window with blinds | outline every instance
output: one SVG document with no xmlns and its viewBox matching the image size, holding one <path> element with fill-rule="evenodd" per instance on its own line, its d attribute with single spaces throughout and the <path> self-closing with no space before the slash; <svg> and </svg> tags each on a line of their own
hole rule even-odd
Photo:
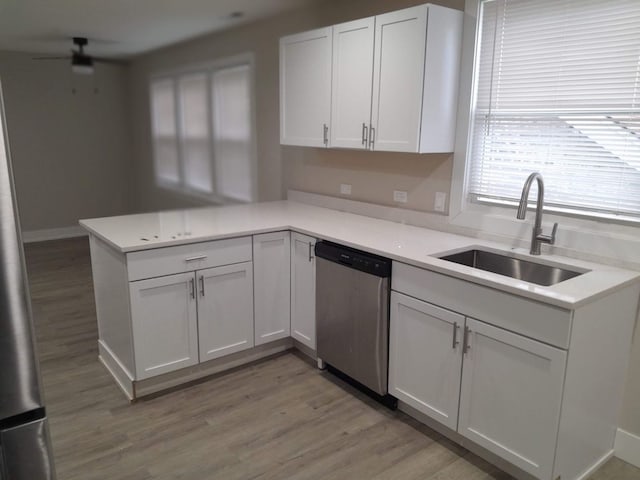
<svg viewBox="0 0 640 480">
<path fill-rule="evenodd" d="M 200 197 L 225 198 L 240 201 L 252 201 L 254 196 L 254 133 L 252 111 L 251 64 L 234 61 L 227 62 L 221 61 L 214 67 L 154 77 L 150 85 L 151 121 L 156 182 L 160 186 Z"/>
<path fill-rule="evenodd" d="M 468 190 L 472 201 L 503 203 L 518 202 L 525 178 L 533 171 L 541 172 L 545 180 L 545 204 L 558 210 L 588 215 L 640 219 L 640 0 L 487 0 L 481 2 L 475 70 L 475 99 L 471 119 L 471 146 L 469 155 Z"/>
</svg>

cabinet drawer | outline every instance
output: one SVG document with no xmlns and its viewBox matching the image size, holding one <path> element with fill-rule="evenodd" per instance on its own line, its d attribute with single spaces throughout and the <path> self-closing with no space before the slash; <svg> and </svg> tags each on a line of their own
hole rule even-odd
<svg viewBox="0 0 640 480">
<path fill-rule="evenodd" d="M 140 251 L 127 254 L 128 279 L 131 281 L 225 265 L 243 262 L 252 260 L 252 246 L 251 237 L 237 238 L 198 243 Z"/>
<path fill-rule="evenodd" d="M 410 296 L 417 298 L 520 334 L 564 349 L 568 348 L 572 311 L 545 304 L 448 276 L 397 262 L 393 262 L 392 289 Z"/>
</svg>

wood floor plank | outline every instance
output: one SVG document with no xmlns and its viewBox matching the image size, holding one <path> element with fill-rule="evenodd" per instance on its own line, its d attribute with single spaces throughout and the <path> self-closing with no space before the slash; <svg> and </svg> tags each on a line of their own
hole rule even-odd
<svg viewBox="0 0 640 480">
<path fill-rule="evenodd" d="M 97 329 L 87 238 L 28 244 L 26 250 L 39 354 L 59 480 L 247 480 L 305 479 L 508 480 L 509 476 L 401 412 L 391 412 L 325 372 L 321 372 L 298 354 L 287 353 L 130 404 L 97 359 Z M 640 470 L 614 458 L 591 478 L 595 480 L 640 480 Z"/>
</svg>

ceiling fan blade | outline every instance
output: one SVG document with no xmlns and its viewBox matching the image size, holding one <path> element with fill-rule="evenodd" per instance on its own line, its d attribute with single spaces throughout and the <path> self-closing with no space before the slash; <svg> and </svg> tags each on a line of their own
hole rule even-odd
<svg viewBox="0 0 640 480">
<path fill-rule="evenodd" d="M 46 56 L 42 57 L 32 57 L 33 60 L 67 60 L 71 59 L 71 56 Z"/>
</svg>

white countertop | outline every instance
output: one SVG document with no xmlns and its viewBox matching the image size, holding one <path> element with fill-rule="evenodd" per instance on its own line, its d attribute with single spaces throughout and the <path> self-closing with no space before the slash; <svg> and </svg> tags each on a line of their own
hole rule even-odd
<svg viewBox="0 0 640 480">
<path fill-rule="evenodd" d="M 290 201 L 279 201 L 241 205 L 192 209 L 81 220 L 80 224 L 87 230 L 122 253 L 282 230 L 290 230 L 364 250 L 402 262 L 564 308 L 572 309 L 640 280 L 640 272 L 553 255 L 530 256 L 525 249 L 513 249 L 496 243 L 304 204 Z M 519 257 L 529 258 L 538 263 L 558 264 L 591 271 L 549 287 L 541 286 L 442 260 L 437 257 L 446 252 L 463 250 L 473 246 L 479 246 L 511 252 Z"/>
</svg>

